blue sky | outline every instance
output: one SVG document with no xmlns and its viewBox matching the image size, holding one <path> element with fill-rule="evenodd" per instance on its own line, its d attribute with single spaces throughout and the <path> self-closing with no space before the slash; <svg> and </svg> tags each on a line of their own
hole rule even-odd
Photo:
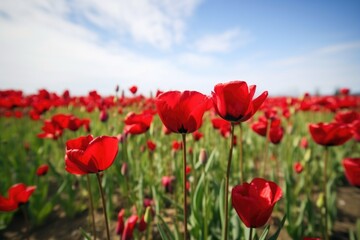
<svg viewBox="0 0 360 240">
<path fill-rule="evenodd" d="M 216 83 L 234 80 L 244 80 L 251 84 L 256 84 L 259 91 L 268 90 L 271 95 L 300 95 L 305 92 L 326 94 L 333 93 L 336 88 L 345 87 L 351 88 L 352 92 L 360 92 L 360 1 L 344 1 L 326 0 L 308 1 L 276 0 L 272 1 L 242 0 L 225 1 L 205 0 L 185 0 L 181 1 L 165 0 L 26 0 L 0 1 L 0 89 L 16 88 L 32 94 L 42 87 L 59 93 L 68 88 L 73 94 L 85 94 L 89 91 L 96 89 L 103 94 L 112 94 L 116 85 L 126 90 L 132 85 L 138 85 L 140 93 L 147 94 L 151 91 L 162 90 L 197 90 L 209 95 Z"/>
</svg>

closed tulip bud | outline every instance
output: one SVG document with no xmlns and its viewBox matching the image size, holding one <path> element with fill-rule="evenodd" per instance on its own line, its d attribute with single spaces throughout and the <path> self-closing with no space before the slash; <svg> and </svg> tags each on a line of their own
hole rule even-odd
<svg viewBox="0 0 360 240">
<path fill-rule="evenodd" d="M 121 173 L 123 176 L 127 176 L 128 172 L 128 167 L 127 163 L 123 163 L 121 167 Z"/>
<path fill-rule="evenodd" d="M 201 148 L 199 155 L 199 160 L 202 164 L 206 164 L 206 163 L 208 159 L 207 151 L 203 148 Z"/>
<path fill-rule="evenodd" d="M 105 111 L 107 110 L 102 110 L 100 113 L 100 114 L 99 118 L 101 122 L 106 122 L 107 121 L 109 116 L 107 112 Z"/>
</svg>

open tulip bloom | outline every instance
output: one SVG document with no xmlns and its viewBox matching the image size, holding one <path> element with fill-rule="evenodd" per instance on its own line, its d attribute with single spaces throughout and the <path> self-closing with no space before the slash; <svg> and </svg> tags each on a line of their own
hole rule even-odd
<svg viewBox="0 0 360 240">
<path fill-rule="evenodd" d="M 351 184 L 360 188 L 360 158 L 345 158 L 342 162 L 345 171 L 345 175 L 350 184 Z"/>
<path fill-rule="evenodd" d="M 309 130 L 313 139 L 317 144 L 325 146 L 336 146 L 344 144 L 347 141 L 352 138 L 352 134 L 351 130 L 346 124 L 338 123 L 334 122 L 336 123 L 326 123 L 310 124 L 309 126 Z"/>
<path fill-rule="evenodd" d="M 100 172 L 105 170 L 110 167 L 113 163 L 115 159 L 118 152 L 118 139 L 115 137 L 106 136 L 102 136 L 94 138 L 90 135 L 84 136 L 74 139 L 66 141 L 65 167 L 66 171 L 72 174 L 84 175 L 91 173 L 95 173 L 97 177 L 99 187 L 102 199 L 103 208 L 105 221 L 106 225 L 107 235 L 107 239 L 110 239 L 110 236 L 108 223 L 105 203 L 105 199 L 103 191 L 101 184 L 101 178 L 99 174 Z M 90 198 L 91 206 L 92 210 L 92 201 L 88 175 L 88 187 Z M 96 233 L 95 224 L 93 228 L 94 236 Z M 94 215 L 93 217 L 93 225 L 94 223 Z"/>
<path fill-rule="evenodd" d="M 77 174 L 82 175 L 90 173 L 98 173 L 105 170 L 111 166 L 115 159 L 118 151 L 118 141 L 116 137 L 102 136 L 94 138 L 90 135 L 66 141 L 66 145 L 65 166 L 66 171 L 72 174 Z"/>
<path fill-rule="evenodd" d="M 186 201 L 187 197 L 186 182 L 186 134 L 194 132 L 200 128 L 202 123 L 203 113 L 211 107 L 211 102 L 207 96 L 195 91 L 186 91 L 182 92 L 176 91 L 169 91 L 161 94 L 157 97 L 155 102 L 156 104 L 158 114 L 165 127 L 172 132 L 182 134 L 183 150 L 183 197 L 184 219 L 184 239 L 187 240 L 187 206 Z"/>
<path fill-rule="evenodd" d="M 268 92 L 266 91 L 261 94 L 257 98 L 253 99 L 255 93 L 256 87 L 255 85 L 248 86 L 245 81 L 233 81 L 226 83 L 220 83 L 215 86 L 212 94 L 212 98 L 216 112 L 224 119 L 228 121 L 235 122 L 243 122 L 247 120 L 253 116 L 265 100 L 267 98 Z"/>
<path fill-rule="evenodd" d="M 175 133 L 190 133 L 194 132 L 201 127 L 203 114 L 209 107 L 209 98 L 201 93 L 194 91 L 186 91 L 182 92 L 176 91 L 169 91 L 161 94 L 157 97 L 156 101 L 156 105 L 158 112 L 159 116 L 166 128 Z"/>
<path fill-rule="evenodd" d="M 213 106 L 217 114 L 223 119 L 231 123 L 230 131 L 231 143 L 225 179 L 225 189 L 224 202 L 225 220 L 223 232 L 223 239 L 227 240 L 228 236 L 228 190 L 233 148 L 235 144 L 234 129 L 235 123 L 238 123 L 246 121 L 252 117 L 260 107 L 267 97 L 268 93 L 267 91 L 263 92 L 261 95 L 254 99 L 253 98 L 255 93 L 256 87 L 255 85 L 248 86 L 245 81 L 231 81 L 226 83 L 220 83 L 214 86 L 214 90 L 212 93 L 212 98 Z M 244 178 L 242 148 L 242 135 L 241 124 L 240 127 L 241 135 L 240 144 L 240 164 L 241 182 Z"/>
<path fill-rule="evenodd" d="M 280 187 L 275 183 L 261 178 L 255 178 L 249 183 L 244 183 L 240 185 L 235 186 L 232 190 L 232 205 L 235 209 L 242 222 L 250 229 L 250 234 L 249 239 L 252 239 L 252 229 L 255 228 L 261 227 L 266 224 L 266 223 L 270 217 L 276 202 L 278 202 L 282 196 L 282 191 Z"/>
<path fill-rule="evenodd" d="M 21 204 L 24 204 L 28 202 L 30 197 L 35 190 L 37 186 L 27 186 L 21 182 L 10 187 L 8 191 L 8 196 L 7 198 L 0 195 L 0 211 L 8 212 L 16 210 Z"/>
<path fill-rule="evenodd" d="M 347 124 L 344 124 L 335 122 L 333 123 L 327 123 L 309 124 L 309 130 L 311 135 L 313 139 L 316 143 L 325 147 L 324 152 L 323 182 L 324 204 L 325 211 L 324 214 L 324 236 L 325 240 L 329 240 L 328 229 L 328 223 L 327 218 L 328 214 L 327 195 L 327 165 L 329 152 L 328 147 L 334 146 L 338 146 L 343 144 L 352 138 L 353 134 Z"/>
</svg>

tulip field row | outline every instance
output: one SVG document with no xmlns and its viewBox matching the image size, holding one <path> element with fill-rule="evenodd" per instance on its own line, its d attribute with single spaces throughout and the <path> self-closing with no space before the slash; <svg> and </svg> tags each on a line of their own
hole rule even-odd
<svg viewBox="0 0 360 240">
<path fill-rule="evenodd" d="M 340 89 L 336 94 L 327 96 L 313 96 L 307 93 L 298 97 L 275 97 L 266 91 L 261 93 L 242 80 L 216 84 L 212 93 L 201 93 L 194 91 L 160 91 L 148 97 L 138 94 L 136 85 L 129 89 L 115 89 L 113 96 L 101 96 L 95 90 L 84 96 L 72 96 L 69 91 L 59 94 L 42 89 L 30 96 L 15 90 L 0 90 L 0 163 L 0 239 L 38 239 L 35 232 L 46 229 L 46 224 L 61 216 L 71 223 L 81 216 L 86 215 L 75 236 L 70 235 L 64 239 L 207 239 L 325 239 L 338 239 L 333 227 L 338 218 L 338 188 L 349 187 L 354 194 L 360 195 L 360 97 L 351 93 L 351 89 Z M 355 218 L 346 230 L 345 239 L 360 240 L 360 204 L 353 203 Z M 9 237 L 10 226 L 19 226 L 17 237 Z M 46 238 L 59 239 L 53 233 L 57 229 L 49 229 Z"/>
</svg>

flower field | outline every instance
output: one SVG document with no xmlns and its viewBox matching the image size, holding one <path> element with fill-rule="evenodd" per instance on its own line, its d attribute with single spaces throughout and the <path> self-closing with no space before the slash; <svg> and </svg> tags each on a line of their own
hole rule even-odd
<svg viewBox="0 0 360 240">
<path fill-rule="evenodd" d="M 159 91 L 153 96 L 143 96 L 137 93 L 137 86 L 126 89 L 115 88 L 113 96 L 101 96 L 95 90 L 84 96 L 72 96 L 69 91 L 59 94 L 42 89 L 30 96 L 16 90 L 0 90 L 0 163 L 0 239 L 247 239 L 360 239 L 360 96 L 352 94 L 350 89 L 341 89 L 332 96 L 314 96 L 307 94 L 297 97 L 275 97 L 267 92 L 257 92 L 255 87 L 240 80 L 216 84 L 212 93 L 201 93 L 194 91 Z"/>
</svg>

